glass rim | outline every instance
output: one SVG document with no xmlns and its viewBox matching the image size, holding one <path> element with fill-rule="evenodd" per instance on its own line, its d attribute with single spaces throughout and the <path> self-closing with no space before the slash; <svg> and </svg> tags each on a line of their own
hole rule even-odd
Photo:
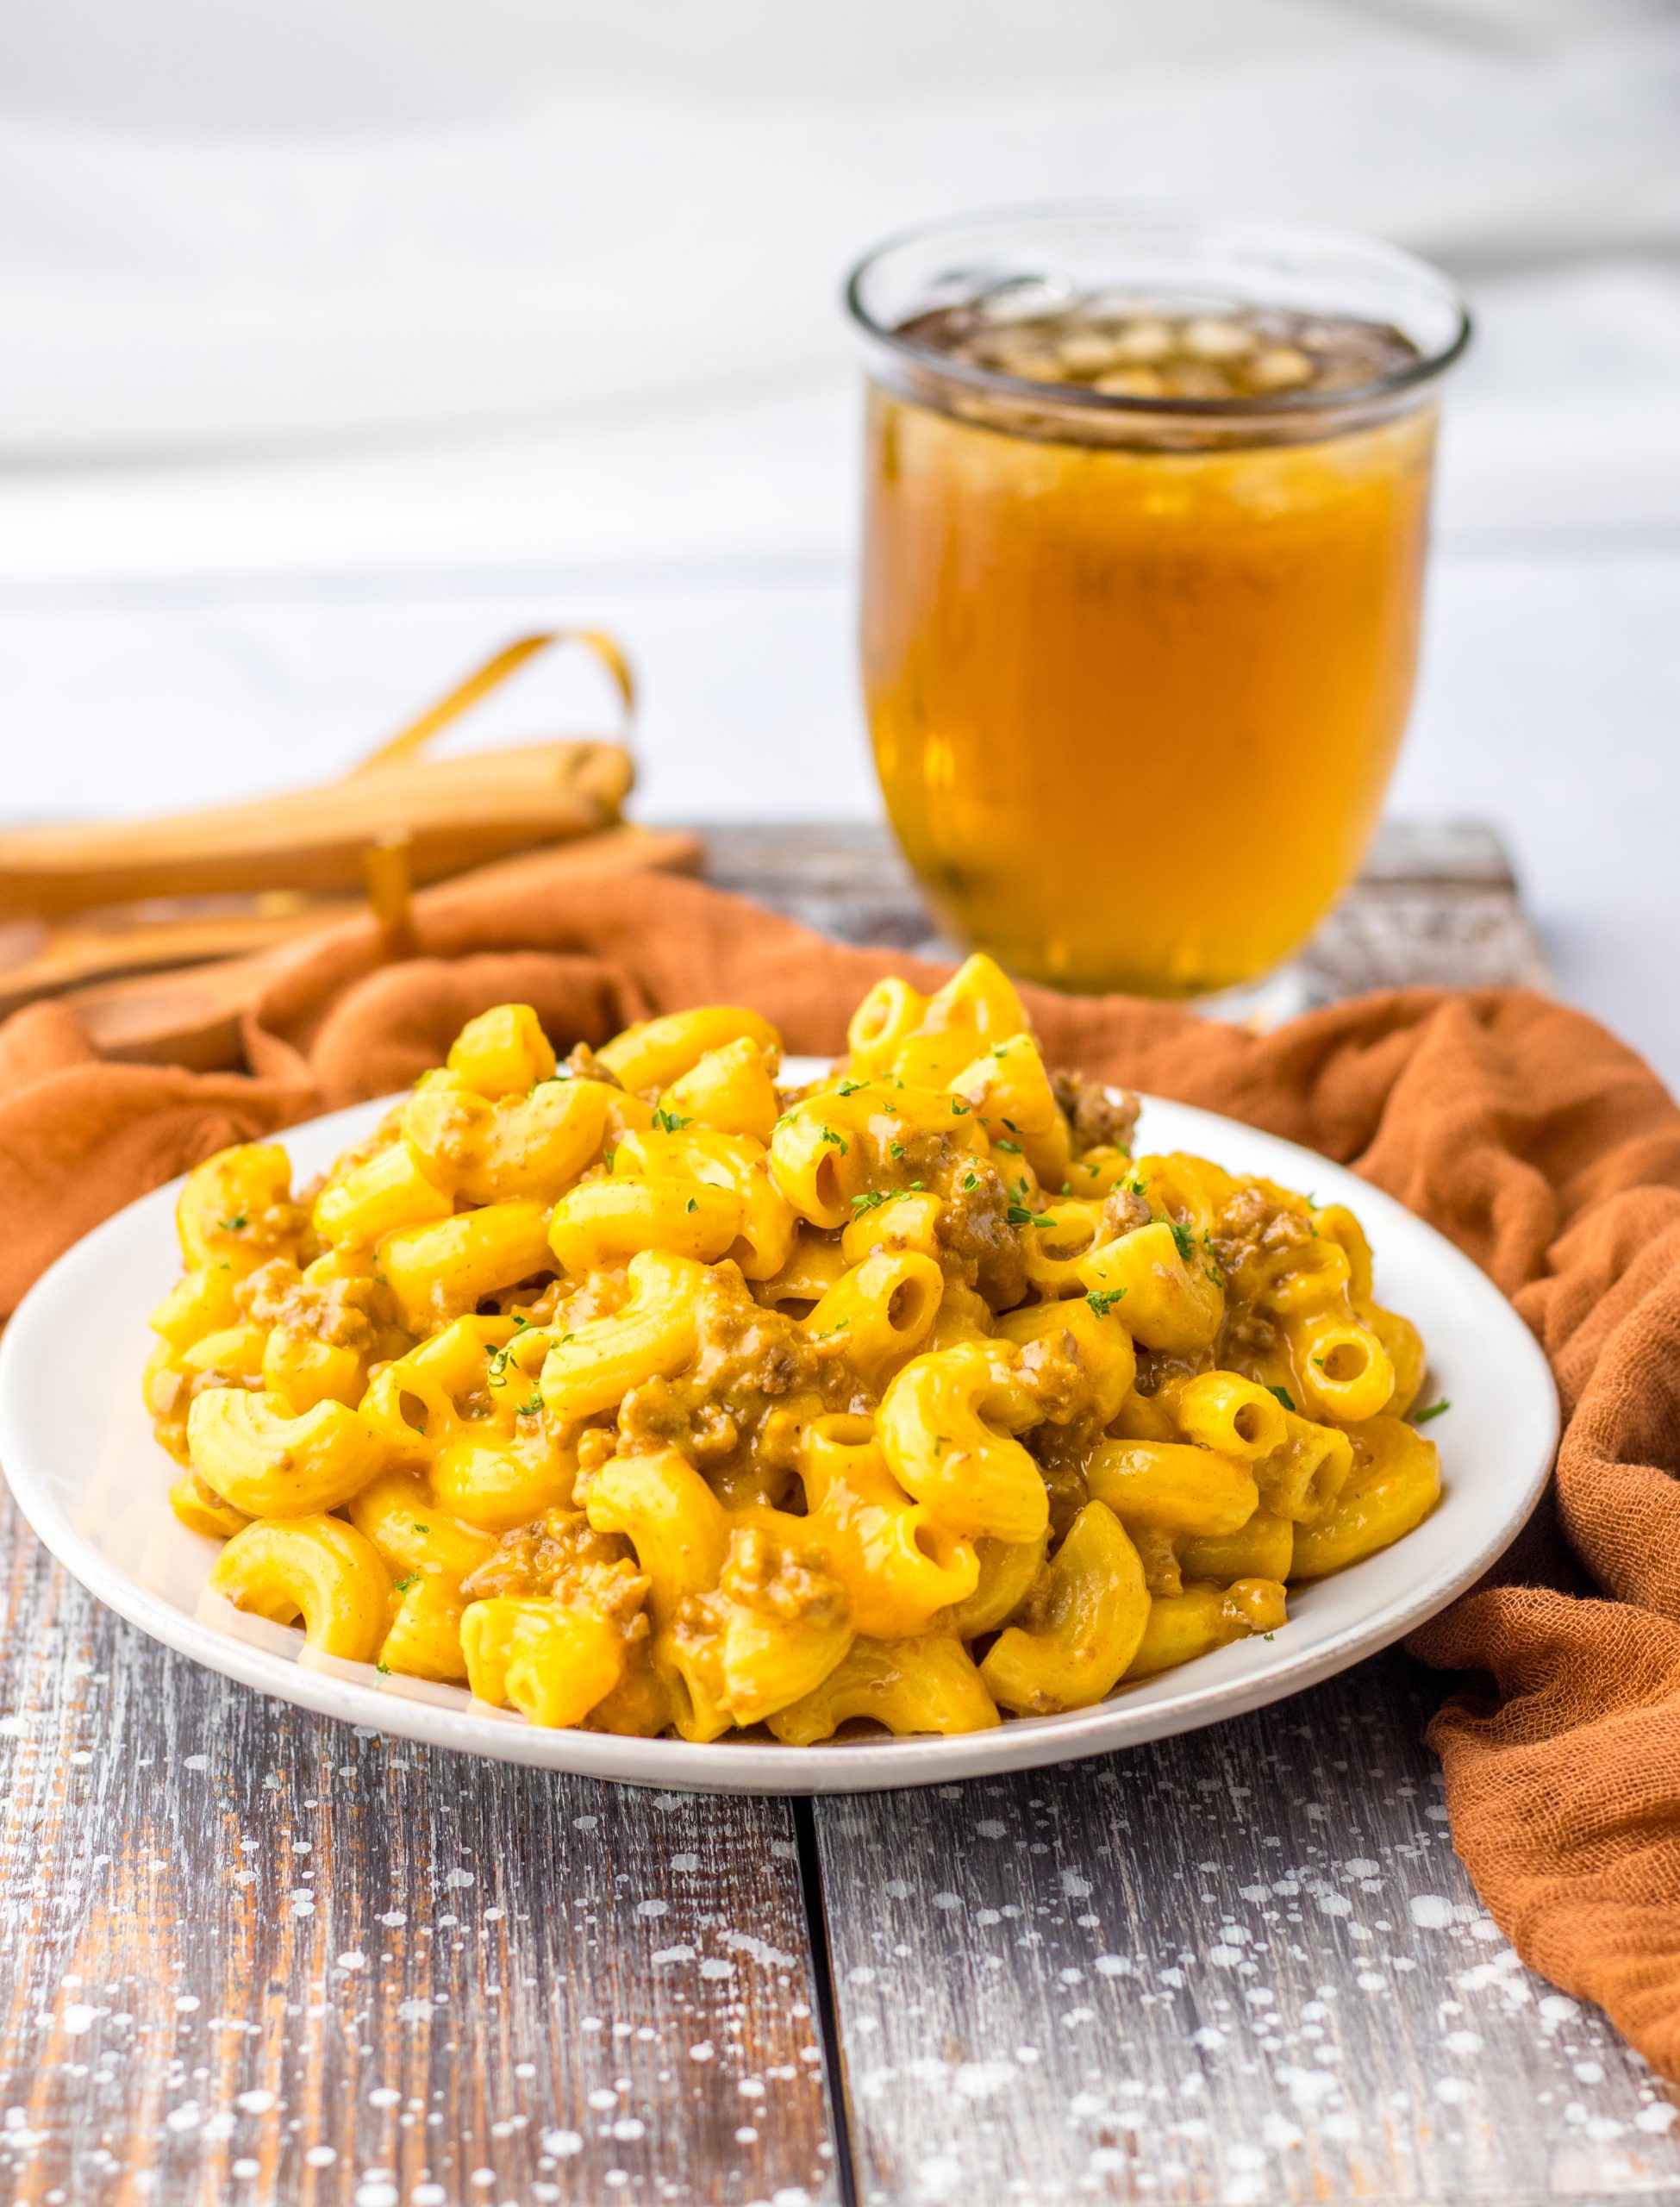
<svg viewBox="0 0 1680 2207">
<path fill-rule="evenodd" d="M 1024 204 L 932 220 L 907 227 L 877 242 L 852 265 L 841 293 L 846 313 L 867 340 L 918 368 L 959 386 L 1073 412 L 1127 418 L 1173 416 L 1215 421 L 1251 419 L 1258 416 L 1333 414 L 1392 399 L 1439 379 L 1462 358 L 1473 335 L 1474 322 L 1464 293 L 1450 278 L 1422 257 L 1380 238 L 1341 226 L 1253 216 L 1215 207 L 1089 199 Z M 970 363 L 908 338 L 877 320 L 864 303 L 863 290 L 871 272 L 893 253 L 947 234 L 1066 220 L 1106 222 L 1140 228 L 1177 224 L 1226 232 L 1233 237 L 1356 249 L 1435 285 L 1455 320 L 1448 341 L 1390 374 L 1362 385 L 1325 390 L 1207 398 L 1102 393 L 1085 385 L 1046 383 Z"/>
</svg>

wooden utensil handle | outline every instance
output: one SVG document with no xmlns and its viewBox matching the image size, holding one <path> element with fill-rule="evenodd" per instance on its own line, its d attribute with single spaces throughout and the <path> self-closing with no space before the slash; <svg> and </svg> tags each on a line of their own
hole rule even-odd
<svg viewBox="0 0 1680 2207">
<path fill-rule="evenodd" d="M 403 764 L 259 801 L 141 822 L 40 828 L 0 835 L 0 918 L 56 915 L 94 905 L 154 897 L 283 887 L 324 893 L 359 886 L 366 847 L 398 832 L 410 836 L 413 878 L 429 882 L 524 847 L 588 834 L 614 821 L 633 778 L 628 755 L 615 745 L 553 742 L 431 762 Z"/>
</svg>

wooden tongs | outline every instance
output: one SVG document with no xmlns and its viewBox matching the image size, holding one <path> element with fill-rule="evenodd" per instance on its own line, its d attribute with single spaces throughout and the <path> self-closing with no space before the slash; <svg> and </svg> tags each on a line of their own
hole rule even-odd
<svg viewBox="0 0 1680 2207">
<path fill-rule="evenodd" d="M 695 837 L 638 829 L 620 818 L 634 771 L 625 741 L 541 741 L 435 761 L 422 757 L 426 746 L 542 649 L 565 641 L 586 647 L 612 676 L 628 729 L 634 706 L 634 678 L 615 640 L 598 629 L 552 629 L 513 641 L 340 779 L 267 798 L 131 822 L 56 826 L 0 833 L 0 1016 L 42 995 L 62 996 L 101 1047 L 124 1057 L 208 1064 L 228 1047 L 228 1019 L 256 994 L 278 947 L 372 904 L 393 953 L 406 948 L 412 889 L 540 848 L 588 872 L 694 867 L 701 852 Z"/>
</svg>

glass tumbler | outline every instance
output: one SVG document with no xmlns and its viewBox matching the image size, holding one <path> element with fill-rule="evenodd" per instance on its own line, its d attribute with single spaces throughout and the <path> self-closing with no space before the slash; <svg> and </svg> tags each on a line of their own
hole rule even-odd
<svg viewBox="0 0 1680 2207">
<path fill-rule="evenodd" d="M 1414 691 L 1440 384 L 1469 341 L 1465 306 L 1446 278 L 1402 250 L 1330 230 L 1241 220 L 1080 209 L 976 220 L 903 236 L 871 253 L 851 276 L 846 303 L 865 341 L 868 378 L 861 666 L 874 755 L 890 822 L 944 931 L 1021 976 L 1070 990 L 1214 1000 L 1272 974 L 1302 944 L 1357 872 L 1375 827 Z"/>
</svg>

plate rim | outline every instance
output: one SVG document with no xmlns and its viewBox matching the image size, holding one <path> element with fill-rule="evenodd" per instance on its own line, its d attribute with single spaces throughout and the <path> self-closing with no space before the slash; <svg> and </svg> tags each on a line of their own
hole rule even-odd
<svg viewBox="0 0 1680 2207">
<path fill-rule="evenodd" d="M 1218 1678 L 1152 1703 L 1109 1698 L 1087 1709 L 1008 1722 L 983 1732 L 790 1747 L 771 1741 L 695 1742 L 538 1727 L 483 1704 L 442 1706 L 383 1683 L 372 1666 L 282 1656 L 216 1629 L 128 1576 L 79 1530 L 28 1458 L 13 1397 L 31 1345 L 63 1280 L 127 1231 L 136 1210 L 172 1205 L 184 1174 L 137 1198 L 66 1250 L 27 1291 L 0 1336 L 0 1470 L 24 1519 L 52 1554 L 97 1600 L 162 1645 L 247 1686 L 342 1722 L 468 1754 L 665 1791 L 803 1795 L 904 1789 L 1084 1759 L 1203 1728 L 1290 1697 L 1392 1645 L 1458 1598 L 1506 1551 L 1531 1516 L 1551 1475 L 1562 1421 L 1555 1380 L 1537 1338 L 1489 1276 L 1438 1229 L 1374 1184 L 1359 1179 L 1362 1194 L 1433 1239 L 1437 1259 L 1467 1275 L 1498 1312 L 1513 1352 L 1529 1361 L 1545 1439 L 1496 1529 L 1447 1569 L 1399 1593 L 1315 1647 L 1236 1680 Z M 1276 1146 L 1309 1171 L 1325 1166 L 1358 1179 L 1352 1168 L 1251 1122 L 1146 1093 L 1140 1100 L 1191 1116 L 1214 1137 L 1231 1126 Z M 278 1129 L 276 1141 L 345 1126 L 346 1136 L 401 1098 L 381 1097 Z M 788 1060 L 785 1072 L 821 1060 Z"/>
</svg>

